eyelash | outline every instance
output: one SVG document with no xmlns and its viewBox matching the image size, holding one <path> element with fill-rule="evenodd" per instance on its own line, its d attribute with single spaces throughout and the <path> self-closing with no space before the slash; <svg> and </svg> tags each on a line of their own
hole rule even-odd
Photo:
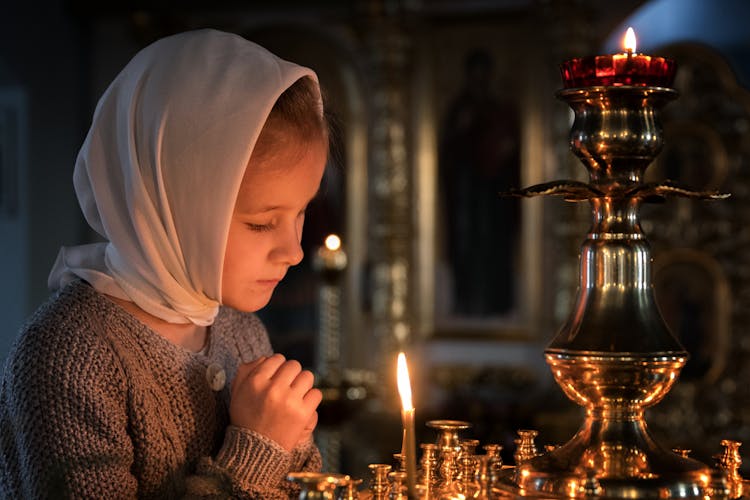
<svg viewBox="0 0 750 500">
<path fill-rule="evenodd" d="M 251 231 L 258 232 L 266 232 L 271 231 L 275 228 L 275 224 L 260 224 L 246 223 L 246 225 Z M 298 217 L 304 217 L 306 213 L 306 209 L 301 211 L 298 215 Z"/>
<path fill-rule="evenodd" d="M 248 228 L 253 231 L 258 232 L 265 232 L 270 231 L 274 229 L 274 225 L 272 224 L 255 224 L 247 223 Z"/>
</svg>

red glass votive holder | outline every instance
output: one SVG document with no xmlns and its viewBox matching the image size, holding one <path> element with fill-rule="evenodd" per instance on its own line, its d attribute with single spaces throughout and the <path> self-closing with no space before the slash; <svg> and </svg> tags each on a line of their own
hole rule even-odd
<svg viewBox="0 0 750 500">
<path fill-rule="evenodd" d="M 637 86 L 672 87 L 676 70 L 676 65 L 673 60 L 662 57 L 628 53 L 592 56 L 568 60 L 560 65 L 564 88 L 576 88 L 598 86 Z"/>
</svg>

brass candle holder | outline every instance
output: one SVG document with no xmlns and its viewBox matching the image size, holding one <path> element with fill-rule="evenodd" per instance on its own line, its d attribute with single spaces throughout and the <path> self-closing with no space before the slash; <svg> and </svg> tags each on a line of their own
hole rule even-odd
<svg viewBox="0 0 750 500">
<path fill-rule="evenodd" d="M 584 425 L 568 443 L 543 454 L 531 456 L 526 442 L 509 489 L 519 496 L 554 498 L 702 498 L 710 491 L 711 472 L 707 465 L 660 447 L 648 432 L 643 410 L 659 402 L 675 383 L 689 355 L 667 328 L 656 304 L 652 286 L 650 248 L 640 227 L 639 208 L 644 200 L 672 195 L 703 199 L 723 198 L 722 194 L 692 191 L 669 182 L 644 184 L 644 171 L 661 149 L 663 140 L 658 114 L 661 107 L 677 96 L 671 88 L 622 85 L 564 89 L 557 96 L 568 103 L 576 115 L 570 135 L 571 148 L 588 170 L 590 182 L 560 181 L 531 187 L 511 193 L 519 196 L 560 195 L 571 201 L 589 200 L 592 210 L 592 225 L 581 247 L 579 287 L 576 302 L 568 320 L 545 350 L 546 359 L 558 384 L 569 398 L 587 409 Z"/>
<path fill-rule="evenodd" d="M 358 489 L 363 481 L 339 474 L 319 473 L 291 473 L 289 479 L 301 484 L 300 500 L 321 499 L 354 500 L 358 498 L 372 500 L 493 500 L 525 498 L 556 499 L 594 498 L 601 499 L 628 498 L 700 498 L 704 500 L 736 500 L 742 498 L 749 485 L 738 472 L 742 460 L 739 453 L 740 441 L 722 440 L 723 452 L 715 455 L 716 466 L 710 469 L 696 462 L 706 475 L 700 495 L 696 495 L 694 490 L 668 490 L 662 486 L 648 490 L 638 480 L 643 478 L 623 477 L 619 483 L 619 490 L 611 489 L 612 477 L 604 477 L 591 463 L 578 471 L 577 481 L 571 481 L 572 475 L 560 475 L 557 482 L 546 484 L 563 485 L 568 490 L 538 489 L 528 488 L 529 477 L 539 477 L 539 471 L 531 468 L 530 464 L 538 466 L 541 458 L 552 456 L 560 447 L 556 445 L 544 445 L 545 453 L 540 453 L 535 443 L 536 431 L 523 429 L 518 431 L 515 466 L 503 465 L 500 455 L 501 445 L 487 444 L 482 446 L 484 453 L 477 453 L 477 440 L 457 437 L 457 432 L 470 424 L 464 421 L 430 421 L 430 427 L 438 431 L 436 442 L 420 444 L 422 451 L 416 493 L 409 493 L 405 485 L 406 473 L 400 469 L 400 454 L 394 454 L 397 470 L 390 464 L 374 463 L 369 465 L 371 476 L 366 489 Z M 672 451 L 676 457 L 687 458 L 689 450 L 678 448 Z M 617 450 L 606 448 L 607 457 L 617 461 Z M 612 491 L 628 491 L 620 497 L 613 496 Z M 642 464 L 645 457 L 638 454 L 635 461 Z M 623 469 L 632 464 L 626 463 Z"/>
<path fill-rule="evenodd" d="M 471 428 L 471 423 L 457 420 L 449 420 L 431 420 L 426 423 L 427 427 L 434 429 L 438 432 L 437 445 L 439 450 L 452 449 L 457 452 L 461 449 L 460 431 L 466 430 Z"/>
<path fill-rule="evenodd" d="M 300 485 L 301 490 L 299 497 L 300 500 L 336 500 L 336 488 L 343 486 L 350 480 L 349 476 L 341 474 L 337 474 L 310 472 L 294 472 L 288 474 L 287 479 Z"/>
<path fill-rule="evenodd" d="M 379 464 L 370 464 L 369 467 L 372 474 L 369 491 L 373 500 L 385 500 L 389 494 L 391 489 L 391 485 L 388 474 L 391 472 L 392 466 L 388 464 Z"/>
</svg>

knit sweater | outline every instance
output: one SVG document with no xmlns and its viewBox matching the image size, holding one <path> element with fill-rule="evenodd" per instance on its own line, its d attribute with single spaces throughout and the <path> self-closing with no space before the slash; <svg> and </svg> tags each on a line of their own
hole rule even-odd
<svg viewBox="0 0 750 500">
<path fill-rule="evenodd" d="M 319 469 L 321 456 L 311 441 L 288 452 L 278 444 L 257 433 L 228 424 L 229 387 L 239 364 L 273 352 L 266 331 L 257 316 L 222 308 L 210 330 L 208 349 L 196 354 L 169 342 L 82 281 L 76 281 L 63 288 L 36 312 L 25 325 L 6 362 L 0 393 L 0 498 L 175 498 L 186 497 L 283 499 L 296 497 L 299 491 L 285 477 L 291 471 Z M 226 384 L 210 384 L 209 366 L 226 374 Z"/>
</svg>

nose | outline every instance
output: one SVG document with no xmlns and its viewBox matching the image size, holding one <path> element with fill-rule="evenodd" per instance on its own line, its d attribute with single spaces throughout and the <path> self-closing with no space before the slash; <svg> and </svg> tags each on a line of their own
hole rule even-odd
<svg viewBox="0 0 750 500">
<path fill-rule="evenodd" d="M 303 260 L 304 252 L 301 246 L 301 240 L 296 240 L 290 249 L 289 258 L 289 265 L 293 266 L 298 264 Z"/>
<path fill-rule="evenodd" d="M 275 250 L 275 260 L 289 266 L 293 266 L 299 264 L 303 258 L 304 254 L 301 244 L 302 228 L 302 224 L 297 223 L 287 230 L 283 231 Z"/>
</svg>

